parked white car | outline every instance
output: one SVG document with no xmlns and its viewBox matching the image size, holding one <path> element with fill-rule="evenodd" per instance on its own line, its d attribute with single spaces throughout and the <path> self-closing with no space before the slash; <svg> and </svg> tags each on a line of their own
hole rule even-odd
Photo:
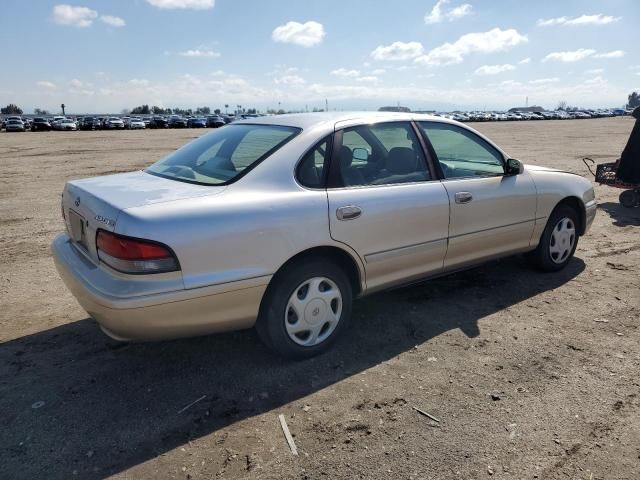
<svg viewBox="0 0 640 480">
<path fill-rule="evenodd" d="M 143 171 L 72 181 L 63 188 L 62 208 L 67 232 L 55 238 L 52 247 L 58 272 L 80 303 L 111 337 L 124 340 L 152 340 L 255 327 L 266 344 L 285 356 L 306 357 L 319 353 L 335 341 L 349 321 L 353 299 L 384 289 L 462 269 L 502 256 L 525 252 L 540 270 L 559 271 L 571 260 L 580 237 L 590 228 L 597 205 L 591 183 L 580 176 L 548 168 L 520 164 L 478 132 L 459 123 L 439 117 L 406 113 L 325 113 L 256 118 L 237 122 L 196 139 Z"/>
<path fill-rule="evenodd" d="M 124 129 L 125 127 L 123 120 L 117 117 L 109 117 L 109 118 L 105 120 L 103 125 L 103 129 Z"/>
<path fill-rule="evenodd" d="M 144 122 L 141 118 L 132 118 L 128 120 L 127 128 L 132 129 L 145 129 L 146 127 L 145 123 Z"/>
<path fill-rule="evenodd" d="M 8 119 L 5 124 L 5 128 L 6 132 L 24 132 L 26 131 L 26 127 L 24 122 L 20 119 Z"/>
<path fill-rule="evenodd" d="M 77 130 L 77 126 L 76 122 L 71 119 L 67 118 L 60 118 L 56 120 L 51 124 L 53 130 L 64 131 L 73 131 Z"/>
</svg>

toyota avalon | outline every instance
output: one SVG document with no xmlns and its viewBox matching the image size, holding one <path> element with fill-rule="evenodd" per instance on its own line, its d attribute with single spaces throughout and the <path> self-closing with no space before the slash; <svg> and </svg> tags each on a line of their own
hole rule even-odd
<svg viewBox="0 0 640 480">
<path fill-rule="evenodd" d="M 306 358 L 325 350 L 339 337 L 349 323 L 353 299 L 384 289 L 464 269 L 500 257 L 524 252 L 538 269 L 551 272 L 564 268 L 573 256 L 580 237 L 589 229 L 597 208 L 591 183 L 578 175 L 520 163 L 471 127 L 440 117 L 406 113 L 316 113 L 263 117 L 239 121 L 198 138 L 144 170 L 67 182 L 62 197 L 62 213 L 66 229 L 51 245 L 59 274 L 82 306 L 112 338 L 128 341 L 158 340 L 255 327 L 264 343 L 284 356 Z"/>
</svg>

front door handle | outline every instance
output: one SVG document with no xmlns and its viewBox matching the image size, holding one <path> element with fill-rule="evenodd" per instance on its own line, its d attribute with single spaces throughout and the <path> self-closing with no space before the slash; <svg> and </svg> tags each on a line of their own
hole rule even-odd
<svg viewBox="0 0 640 480">
<path fill-rule="evenodd" d="M 472 194 L 469 192 L 457 192 L 455 195 L 455 202 L 458 204 L 465 204 L 471 202 L 473 198 Z"/>
<path fill-rule="evenodd" d="M 362 214 L 362 210 L 356 206 L 351 205 L 347 206 L 341 207 L 336 210 L 336 217 L 340 220 L 349 220 L 358 218 Z"/>
</svg>

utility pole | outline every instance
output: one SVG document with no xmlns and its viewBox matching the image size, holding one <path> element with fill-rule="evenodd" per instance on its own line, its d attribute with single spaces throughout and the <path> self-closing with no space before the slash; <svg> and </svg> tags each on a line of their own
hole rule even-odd
<svg viewBox="0 0 640 480">
<path fill-rule="evenodd" d="M 329 111 L 328 100 L 329 99 L 325 99 L 325 111 L 327 112 Z"/>
</svg>

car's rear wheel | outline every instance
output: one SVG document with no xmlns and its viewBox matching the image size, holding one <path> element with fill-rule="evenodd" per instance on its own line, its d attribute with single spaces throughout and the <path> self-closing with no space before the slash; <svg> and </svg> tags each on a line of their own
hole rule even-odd
<svg viewBox="0 0 640 480">
<path fill-rule="evenodd" d="M 331 262 L 313 259 L 297 262 L 275 276 L 265 296 L 257 324 L 257 332 L 264 343 L 276 352 L 286 357 L 299 359 L 311 357 L 320 353 L 331 346 L 346 327 L 351 315 L 352 297 L 352 289 L 348 278 L 341 268 Z"/>
<path fill-rule="evenodd" d="M 578 242 L 578 215 L 574 208 L 567 205 L 560 205 L 553 212 L 548 221 L 537 248 L 528 256 L 535 266 L 541 270 L 551 272 L 560 270 L 566 266 L 574 255 Z"/>
</svg>

